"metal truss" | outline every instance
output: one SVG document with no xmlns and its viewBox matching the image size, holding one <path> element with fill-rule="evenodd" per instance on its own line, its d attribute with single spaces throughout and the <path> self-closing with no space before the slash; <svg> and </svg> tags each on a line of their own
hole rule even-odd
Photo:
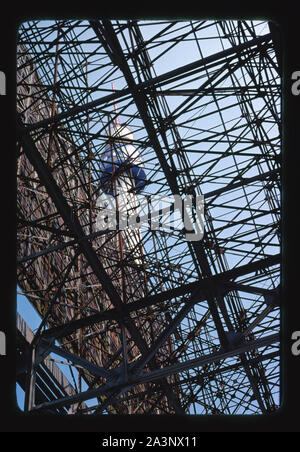
<svg viewBox="0 0 300 452">
<path fill-rule="evenodd" d="M 281 251 L 280 214 L 281 120 L 281 63 L 276 26 L 266 22 L 233 20 L 151 21 L 141 20 L 31 21 L 20 25 L 17 50 L 17 155 L 18 285 L 42 317 L 41 324 L 21 361 L 26 363 L 23 376 L 27 411 L 65 413 L 90 414 L 253 414 L 274 412 L 280 403 L 280 273 Z M 185 230 L 163 228 L 143 230 L 134 238 L 134 250 L 117 230 L 97 230 L 98 199 L 106 190 L 101 171 L 105 145 L 116 146 L 107 131 L 117 118 L 133 132 L 135 149 L 142 158 L 147 179 L 143 196 L 204 196 L 204 234 L 201 240 L 189 241 Z M 75 393 L 64 397 L 36 398 L 36 376 L 50 353 L 60 356 L 79 375 L 74 378 Z"/>
</svg>

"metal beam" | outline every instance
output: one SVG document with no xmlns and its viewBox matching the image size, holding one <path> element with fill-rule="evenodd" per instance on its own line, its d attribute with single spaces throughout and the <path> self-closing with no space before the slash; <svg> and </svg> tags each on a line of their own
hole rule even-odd
<svg viewBox="0 0 300 452">
<path fill-rule="evenodd" d="M 112 391 L 124 389 L 124 388 L 128 389 L 135 385 L 150 382 L 187 370 L 203 366 L 207 364 L 214 363 L 227 359 L 231 357 L 240 355 L 248 351 L 262 347 L 266 347 L 279 342 L 280 338 L 278 333 L 252 341 L 248 341 L 243 344 L 226 351 L 222 350 L 218 352 L 202 357 L 197 358 L 164 368 L 148 372 L 146 372 L 138 377 L 134 377 L 126 382 L 118 383 L 108 383 L 97 389 L 89 390 L 79 394 L 36 406 L 32 411 L 37 411 L 44 408 L 50 407 L 54 407 L 68 406 L 74 403 L 98 397 L 103 394 L 109 395 Z"/>
<path fill-rule="evenodd" d="M 183 385 L 186 383 L 197 383 L 200 377 L 205 378 L 209 380 L 209 378 L 214 377 L 223 373 L 229 372 L 237 369 L 243 365 L 242 361 L 237 363 L 216 369 L 210 372 L 201 373 L 193 377 L 188 378 L 184 378 L 178 381 L 178 383 L 171 383 L 171 386 L 178 385 L 178 384 Z M 279 351 L 275 351 L 264 355 L 254 358 L 248 360 L 249 365 L 254 366 L 264 361 L 273 359 L 279 356 Z M 122 398 L 122 402 L 126 402 L 126 401 L 134 399 L 143 397 L 148 394 L 148 391 L 142 391 L 144 392 L 139 392 L 131 395 L 123 399 Z M 82 410 L 85 412 L 96 410 L 94 414 L 98 412 L 98 406 L 94 406 Z"/>
<path fill-rule="evenodd" d="M 59 229 L 41 224 L 39 222 L 35 221 L 30 221 L 21 219 L 17 219 L 17 223 L 21 224 L 25 227 L 28 226 L 48 231 L 56 235 L 57 235 L 65 237 L 65 236 L 69 237 L 69 236 L 73 237 L 73 233 L 72 235 L 69 231 L 63 231 Z M 17 233 L 22 228 L 18 227 L 17 229 Z"/>
<path fill-rule="evenodd" d="M 183 295 L 189 293 L 198 288 L 207 288 L 207 284 L 210 282 L 213 289 L 220 290 L 223 286 L 230 290 L 238 290 L 239 286 L 227 281 L 231 279 L 264 269 L 280 263 L 281 257 L 279 254 L 230 270 L 213 276 L 208 278 L 185 285 L 151 296 L 138 300 L 127 305 L 128 313 L 137 311 L 146 307 L 153 306 Z M 43 332 L 42 336 L 59 338 L 67 336 L 78 329 L 108 320 L 120 320 L 121 317 L 117 309 L 111 309 L 106 311 L 83 318 L 58 327 L 55 327 Z M 266 289 L 255 288 L 255 293 L 260 293 L 265 294 Z M 198 302 L 207 299 L 199 297 Z M 242 287 L 247 291 L 249 291 L 246 285 Z"/>
<path fill-rule="evenodd" d="M 111 23 L 107 20 L 102 20 L 103 25 L 96 22 L 91 22 L 97 36 L 111 58 L 114 64 L 120 68 L 123 73 L 127 83 L 130 89 L 141 118 L 147 131 L 151 142 L 164 173 L 173 195 L 180 194 L 180 192 L 175 173 L 172 170 L 169 165 L 159 142 L 155 128 L 148 112 L 147 100 L 145 93 L 138 89 L 135 83 L 134 79 L 127 62 L 123 54 L 121 47 Z M 227 339 L 215 301 L 209 297 L 207 297 L 210 309 L 216 328 L 220 343 L 225 346 L 227 343 Z M 208 276 L 211 272 L 203 249 L 198 242 L 189 243 L 187 245 L 195 251 L 203 276 Z"/>
<path fill-rule="evenodd" d="M 48 355 L 52 352 L 55 354 L 60 356 L 82 367 L 83 367 L 91 373 L 98 376 L 102 377 L 108 380 L 119 377 L 114 371 L 108 371 L 105 369 L 100 367 L 85 359 L 59 347 L 49 342 L 44 339 L 43 338 L 40 342 L 38 349 L 38 352 L 40 356 L 40 361 L 44 360 L 44 357 Z"/>
<path fill-rule="evenodd" d="M 157 351 L 166 341 L 175 330 L 177 327 L 187 315 L 194 306 L 198 302 L 202 299 L 205 299 L 205 295 L 202 290 L 198 288 L 198 290 L 196 290 L 192 293 L 191 298 L 187 303 L 185 303 L 181 310 L 177 313 L 175 317 L 167 326 L 161 333 L 152 345 L 149 351 L 146 356 L 137 361 L 133 367 L 132 366 L 131 372 L 135 375 L 140 373 L 145 365 L 147 364 Z"/>
<path fill-rule="evenodd" d="M 48 254 L 56 251 L 61 250 L 67 247 L 75 245 L 81 241 L 84 240 L 94 239 L 95 238 L 106 234 L 111 231 L 107 229 L 107 230 L 100 231 L 83 236 L 81 239 L 76 239 L 66 242 L 62 244 L 51 247 L 21 258 L 17 258 L 17 264 L 20 264 L 25 262 Z"/>
<path fill-rule="evenodd" d="M 221 60 L 239 52 L 269 41 L 272 35 L 268 34 L 239 45 L 238 45 L 217 53 L 205 58 L 202 58 L 192 63 L 185 65 L 161 75 L 136 85 L 136 87 L 139 91 L 146 88 L 153 87 L 157 85 L 161 86 L 175 78 L 185 76 L 189 72 L 203 68 L 208 64 L 219 62 Z M 111 103 L 131 93 L 129 88 L 124 88 L 126 89 L 116 91 L 111 94 L 87 103 L 81 106 L 77 106 L 67 111 L 33 124 L 29 124 L 25 127 L 29 130 L 34 130 L 46 127 L 51 124 L 59 122 L 65 119 L 87 111 L 105 104 Z M 98 23 L 94 21 L 90 21 L 94 30 L 97 29 Z"/>
<path fill-rule="evenodd" d="M 241 178 L 240 182 L 231 183 L 223 187 L 204 194 L 204 198 L 207 199 L 213 197 L 215 197 L 228 191 L 230 191 L 244 186 L 253 182 L 260 181 L 267 179 L 269 177 L 271 177 L 280 173 L 280 169 L 278 168 L 279 169 L 274 169 L 264 173 L 248 178 Z"/>
<path fill-rule="evenodd" d="M 17 130 L 20 144 L 21 144 L 28 159 L 36 170 L 42 183 L 43 183 L 65 223 L 74 234 L 82 251 L 106 293 L 122 318 L 122 322 L 128 330 L 133 340 L 143 356 L 148 352 L 148 346 L 138 329 L 129 315 L 128 309 L 122 300 L 106 272 L 91 244 L 86 240 L 81 240 L 85 235 L 78 219 L 73 210 L 67 202 L 53 177 L 49 168 L 38 151 L 35 144 L 27 130 L 24 134 L 24 128 L 21 120 L 18 116 L 17 121 Z M 167 382 L 162 382 L 164 388 L 168 397 L 177 413 L 183 413 L 178 401 L 170 393 Z"/>
<path fill-rule="evenodd" d="M 180 194 L 175 171 L 170 167 L 159 142 L 155 128 L 149 114 L 148 109 L 146 93 L 144 91 L 138 90 L 126 59 L 123 53 L 115 31 L 110 21 L 106 20 L 102 20 L 102 24 L 95 22 L 92 25 L 96 34 L 106 50 L 112 61 L 122 72 L 130 89 L 141 118 L 148 133 L 150 140 L 158 158 L 173 195 Z M 215 300 L 212 294 L 212 287 L 208 287 L 206 297 L 209 307 L 216 329 L 221 346 L 225 347 L 229 345 L 228 336 L 225 331 L 218 309 L 219 307 L 223 316 L 226 326 L 230 332 L 234 332 L 234 328 L 228 312 L 223 297 L 217 295 Z M 209 277 L 212 275 L 210 266 L 202 242 L 195 241 L 188 244 L 193 257 L 194 252 L 200 265 L 202 276 Z M 258 398 L 258 387 L 253 382 L 248 373 L 251 386 Z M 248 372 L 248 367 L 246 364 L 246 357 L 244 357 L 245 370 Z M 167 139 L 164 139 L 165 144 L 168 150 Z M 161 137 L 165 138 L 163 132 Z"/>
<path fill-rule="evenodd" d="M 30 162 L 36 170 L 39 176 L 40 180 L 46 188 L 49 195 L 52 199 L 58 211 L 71 232 L 73 232 L 81 250 L 110 299 L 112 303 L 123 317 L 124 322 L 137 346 L 140 350 L 142 354 L 146 352 L 148 348 L 139 331 L 128 315 L 128 311 L 121 298 L 111 281 L 91 244 L 86 240 L 81 240 L 85 235 L 78 219 L 73 210 L 67 202 L 53 177 L 49 168 L 38 151 L 28 131 L 22 134 L 23 128 L 21 120 L 17 117 L 17 130 L 19 133 L 19 141 L 22 146 L 27 157 Z"/>
</svg>

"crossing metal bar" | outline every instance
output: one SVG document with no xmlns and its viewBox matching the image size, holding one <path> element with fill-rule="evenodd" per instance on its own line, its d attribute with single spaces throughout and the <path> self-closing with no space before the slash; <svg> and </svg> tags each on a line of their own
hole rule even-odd
<svg viewBox="0 0 300 452">
<path fill-rule="evenodd" d="M 238 290 L 240 286 L 228 281 L 232 279 L 264 269 L 280 263 L 281 258 L 280 254 L 273 256 L 232 269 L 226 272 L 217 274 L 205 279 L 191 283 L 142 299 L 138 300 L 127 305 L 128 314 L 147 307 L 156 305 L 191 292 L 198 288 L 205 289 L 208 283 L 218 291 L 227 288 L 227 290 L 235 289 Z M 111 309 L 109 310 L 80 319 L 55 328 L 49 329 L 43 332 L 42 336 L 46 338 L 53 337 L 60 338 L 68 335 L 80 328 L 109 320 L 120 320 L 122 317 L 117 309 Z M 251 291 L 252 292 L 266 294 L 266 289 L 255 288 L 253 291 L 252 286 L 249 288 L 243 284 L 241 290 Z M 198 302 L 206 299 L 204 295 L 198 297 Z"/>
<path fill-rule="evenodd" d="M 155 381 L 157 379 L 181 372 L 188 369 L 200 367 L 210 363 L 214 363 L 229 358 L 233 356 L 237 356 L 251 350 L 272 345 L 279 342 L 279 334 L 275 334 L 253 341 L 246 342 L 244 344 L 225 352 L 221 351 L 207 356 L 201 357 L 188 361 L 153 371 L 146 372 L 138 377 L 134 377 L 126 382 L 120 383 L 109 383 L 99 388 L 83 392 L 79 394 L 36 406 L 33 410 L 34 411 L 50 407 L 54 407 L 67 406 L 77 402 L 89 400 L 104 394 L 109 395 L 111 391 L 114 391 L 118 389 L 127 389 L 136 384 Z"/>
</svg>

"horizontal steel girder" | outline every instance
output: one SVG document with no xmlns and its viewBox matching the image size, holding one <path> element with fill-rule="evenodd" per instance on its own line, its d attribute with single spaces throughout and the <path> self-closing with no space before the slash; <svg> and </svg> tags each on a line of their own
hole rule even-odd
<svg viewBox="0 0 300 452">
<path fill-rule="evenodd" d="M 224 351 L 224 350 L 184 362 L 174 365 L 168 366 L 164 368 L 144 373 L 141 375 L 132 379 L 129 377 L 127 381 L 108 383 L 99 388 L 83 392 L 79 394 L 51 402 L 42 404 L 33 408 L 33 412 L 46 408 L 68 406 L 77 402 L 89 400 L 93 398 L 98 397 L 104 393 L 107 397 L 113 391 L 125 389 L 127 390 L 135 385 L 154 381 L 170 375 L 177 374 L 182 371 L 203 366 L 207 364 L 214 363 L 231 357 L 240 355 L 251 350 L 272 345 L 279 342 L 280 338 L 278 333 L 266 337 L 252 341 L 245 342 L 245 343 L 229 350 Z"/>
<path fill-rule="evenodd" d="M 37 364 L 43 360 L 45 356 L 48 356 L 51 352 L 56 354 L 84 368 L 94 375 L 100 376 L 108 380 L 113 378 L 118 375 L 113 371 L 108 371 L 105 369 L 96 365 L 91 362 L 57 346 L 50 343 L 44 339 L 40 341 L 38 352 L 39 350 L 39 361 L 37 361 Z"/>
<path fill-rule="evenodd" d="M 209 278 L 198 281 L 169 290 L 156 295 L 151 296 L 138 300 L 127 305 L 127 315 L 143 308 L 156 305 L 191 292 L 198 288 L 205 288 L 209 285 L 217 291 L 221 291 L 225 289 L 230 290 L 244 290 L 252 293 L 271 294 L 272 292 L 262 288 L 255 288 L 239 285 L 235 285 L 229 281 L 240 276 L 261 270 L 280 263 L 281 257 L 279 254 L 259 261 L 244 265 L 222 273 L 214 275 Z M 43 337 L 52 337 L 59 338 L 67 336 L 78 329 L 109 320 L 118 320 L 123 319 L 117 309 L 112 309 L 77 320 L 61 326 L 49 329 L 42 334 Z M 206 299 L 202 295 L 197 299 L 197 303 Z"/>
</svg>

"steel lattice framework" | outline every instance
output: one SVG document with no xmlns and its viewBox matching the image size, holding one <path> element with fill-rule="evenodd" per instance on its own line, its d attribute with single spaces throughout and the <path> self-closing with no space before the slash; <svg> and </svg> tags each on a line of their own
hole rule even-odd
<svg viewBox="0 0 300 452">
<path fill-rule="evenodd" d="M 28 21 L 19 28 L 17 55 L 18 150 L 18 285 L 42 316 L 42 322 L 33 340 L 27 357 L 26 410 L 59 412 L 76 404 L 78 413 L 165 414 L 252 414 L 273 412 L 280 403 L 280 207 L 281 123 L 281 78 L 277 31 L 275 26 L 266 22 L 233 20 L 159 20 Z M 134 145 L 143 159 L 147 182 L 144 192 L 146 196 L 204 195 L 205 229 L 202 240 L 188 241 L 184 230 L 147 230 L 140 233 L 139 259 L 128 249 L 120 254 L 116 231 L 96 231 L 97 199 L 104 189 L 99 172 L 107 139 L 107 127 L 116 120 L 116 116 L 134 132 Z M 36 370 L 51 352 L 62 356 L 89 386 L 86 391 L 78 384 L 76 393 L 68 397 L 47 399 L 37 406 L 34 399 Z M 96 399 L 91 407 L 77 403 Z"/>
</svg>

